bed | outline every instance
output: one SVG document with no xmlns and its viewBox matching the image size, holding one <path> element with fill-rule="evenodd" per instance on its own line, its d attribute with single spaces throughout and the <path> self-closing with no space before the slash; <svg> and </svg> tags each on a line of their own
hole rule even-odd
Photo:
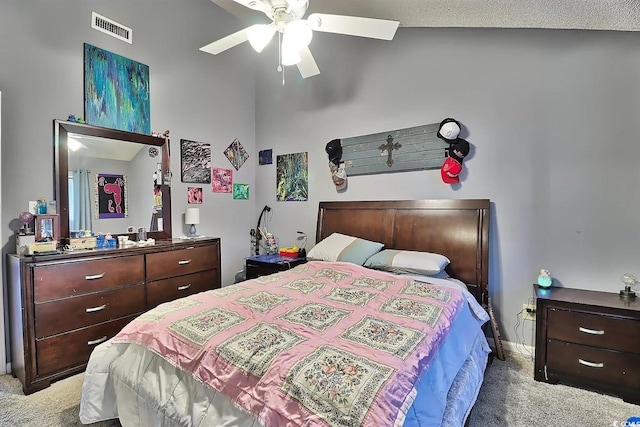
<svg viewBox="0 0 640 427">
<path fill-rule="evenodd" d="M 384 245 L 384 249 L 441 254 L 450 260 L 442 274 L 434 275 L 380 271 L 342 260 L 311 260 L 290 270 L 195 295 L 161 305 L 132 321 L 113 339 L 98 346 L 91 355 L 84 378 L 79 418 L 85 424 L 118 417 L 123 426 L 299 426 L 462 426 L 466 420 L 480 389 L 489 351 L 482 325 L 489 319 L 482 306 L 488 298 L 488 232 L 490 205 L 488 199 L 460 200 L 325 202 L 319 203 L 316 242 L 325 242 L 337 233 Z"/>
</svg>

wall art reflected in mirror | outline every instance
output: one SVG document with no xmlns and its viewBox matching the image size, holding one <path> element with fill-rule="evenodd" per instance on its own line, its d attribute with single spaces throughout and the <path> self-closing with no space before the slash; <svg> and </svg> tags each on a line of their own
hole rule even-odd
<svg viewBox="0 0 640 427">
<path fill-rule="evenodd" d="M 169 168 L 169 139 L 67 121 L 54 120 L 54 139 L 55 193 L 58 204 L 60 219 L 60 239 L 66 239 L 74 232 L 89 230 L 95 234 L 100 233 L 118 235 L 128 234 L 128 229 L 143 227 L 149 231 L 147 236 L 159 240 L 171 238 L 171 227 L 170 186 L 162 180 Z"/>
</svg>

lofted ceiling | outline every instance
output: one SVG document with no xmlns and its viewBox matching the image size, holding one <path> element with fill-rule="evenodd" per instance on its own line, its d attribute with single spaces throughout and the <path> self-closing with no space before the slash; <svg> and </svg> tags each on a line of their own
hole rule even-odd
<svg viewBox="0 0 640 427">
<path fill-rule="evenodd" d="M 316 12 L 395 20 L 400 22 L 400 27 L 474 27 L 515 28 L 580 29 L 602 30 L 640 31 L 640 0 L 635 0 L 311 0 L 307 14 Z M 266 16 L 239 4 L 232 0 L 211 0 L 216 4 L 248 24 L 267 22 Z"/>
</svg>

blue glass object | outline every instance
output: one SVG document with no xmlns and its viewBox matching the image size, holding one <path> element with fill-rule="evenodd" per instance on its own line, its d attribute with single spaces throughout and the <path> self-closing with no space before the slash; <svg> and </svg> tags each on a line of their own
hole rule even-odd
<svg viewBox="0 0 640 427">
<path fill-rule="evenodd" d="M 538 278 L 538 285 L 542 287 L 547 288 L 551 286 L 552 284 L 552 278 L 549 276 L 543 275 L 539 275 Z"/>
</svg>

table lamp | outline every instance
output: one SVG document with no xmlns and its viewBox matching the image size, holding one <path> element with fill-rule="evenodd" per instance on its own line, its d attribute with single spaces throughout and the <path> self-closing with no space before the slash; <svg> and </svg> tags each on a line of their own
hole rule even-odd
<svg viewBox="0 0 640 427">
<path fill-rule="evenodd" d="M 196 224 L 199 224 L 199 212 L 200 214 L 199 208 L 186 208 L 185 213 L 185 224 L 190 224 L 189 233 L 189 237 L 196 237 Z"/>
</svg>

